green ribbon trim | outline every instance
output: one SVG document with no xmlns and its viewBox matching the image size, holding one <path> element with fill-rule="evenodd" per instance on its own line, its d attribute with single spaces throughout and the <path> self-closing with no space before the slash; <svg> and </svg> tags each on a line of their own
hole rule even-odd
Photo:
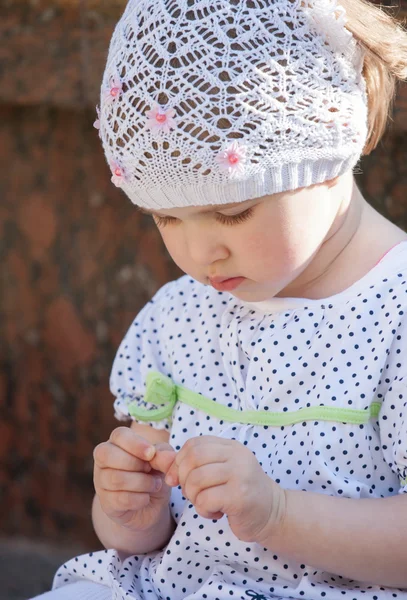
<svg viewBox="0 0 407 600">
<path fill-rule="evenodd" d="M 381 406 L 381 402 L 373 402 L 368 409 L 364 410 L 321 406 L 300 408 L 295 411 L 280 412 L 264 411 L 241 411 L 219 404 L 213 400 L 174 383 L 170 378 L 156 371 L 152 371 L 147 375 L 145 401 L 160 406 L 160 408 L 150 410 L 146 408 L 139 407 L 135 402 L 130 403 L 128 407 L 130 415 L 141 421 L 159 421 L 165 419 L 170 419 L 177 400 L 219 419 L 233 423 L 274 426 L 274 427 L 290 425 L 307 421 L 330 421 L 353 424 L 365 424 L 372 418 L 378 417 Z"/>
</svg>

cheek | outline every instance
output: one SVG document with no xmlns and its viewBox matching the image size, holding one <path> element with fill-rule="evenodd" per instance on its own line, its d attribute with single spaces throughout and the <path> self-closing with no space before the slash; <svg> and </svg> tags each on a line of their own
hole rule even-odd
<svg viewBox="0 0 407 600">
<path fill-rule="evenodd" d="M 313 198 L 306 198 L 304 202 L 300 202 L 288 207 L 285 222 L 283 220 L 282 235 L 286 241 L 286 245 L 290 250 L 292 255 L 297 257 L 297 261 L 302 262 L 310 258 L 319 248 L 323 242 L 332 224 L 334 217 L 333 207 L 328 198 L 324 198 L 316 196 Z"/>
<path fill-rule="evenodd" d="M 183 270 L 185 270 L 186 260 L 188 254 L 186 251 L 185 244 L 183 240 L 183 236 L 178 235 L 176 226 L 168 226 L 159 229 L 160 234 L 168 252 L 175 263 Z"/>
<path fill-rule="evenodd" d="M 293 244 L 281 232 L 272 233 L 266 230 L 248 238 L 248 243 L 244 249 L 243 260 L 249 263 L 248 268 L 253 274 L 255 279 L 263 280 L 271 278 L 278 281 L 294 268 L 298 262 L 298 255 L 297 246 Z"/>
<path fill-rule="evenodd" d="M 322 207 L 320 203 L 306 202 L 303 198 L 301 202 L 287 202 L 275 205 L 259 216 L 254 227 L 249 231 L 242 251 L 257 272 L 266 269 L 276 274 L 291 271 L 300 267 L 311 258 L 324 239 L 332 221 L 331 211 L 326 204 Z"/>
</svg>

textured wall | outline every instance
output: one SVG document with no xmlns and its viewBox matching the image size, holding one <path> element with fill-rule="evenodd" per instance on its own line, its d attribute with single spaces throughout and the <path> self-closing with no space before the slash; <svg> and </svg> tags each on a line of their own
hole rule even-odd
<svg viewBox="0 0 407 600">
<path fill-rule="evenodd" d="M 92 452 L 95 445 L 108 437 L 110 430 L 117 424 L 112 415 L 112 398 L 108 390 L 108 377 L 115 350 L 137 311 L 160 285 L 179 274 L 171 263 L 150 220 L 137 213 L 121 193 L 111 185 L 96 131 L 92 128 L 97 92 L 111 30 L 125 2 L 44 1 L 3 0 L 0 6 L 0 38 L 8 42 L 0 47 L 0 207 L 1 278 L 0 321 L 2 327 L 0 356 L 0 531 L 7 535 L 21 534 L 50 540 L 97 545 L 89 520 L 92 494 Z M 363 172 L 358 178 L 368 199 L 390 218 L 407 229 L 407 92 L 400 88 L 394 125 L 377 151 L 362 163 Z"/>
<path fill-rule="evenodd" d="M 108 390 L 108 375 L 115 350 L 136 312 L 159 286 L 178 274 L 166 256 L 150 219 L 138 214 L 122 194 L 112 187 L 89 111 L 84 113 L 40 108 L 0 108 L 1 137 L 9 149 L 8 167 L 2 176 L 1 239 L 3 244 L 1 310 L 3 327 L 1 357 L 0 456 L 7 459 L 1 474 L 2 495 L 1 528 L 6 533 L 24 532 L 29 535 L 55 538 L 61 531 L 74 538 L 90 539 L 89 507 L 92 490 L 92 450 L 96 444 L 106 438 L 115 424 L 112 415 L 112 398 Z"/>
</svg>

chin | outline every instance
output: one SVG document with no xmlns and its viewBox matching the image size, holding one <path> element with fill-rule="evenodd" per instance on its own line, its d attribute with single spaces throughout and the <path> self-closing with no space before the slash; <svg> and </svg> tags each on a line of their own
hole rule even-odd
<svg viewBox="0 0 407 600">
<path fill-rule="evenodd" d="M 230 292 L 234 297 L 245 302 L 253 302 L 253 303 L 266 301 L 274 297 L 278 292 L 273 293 L 272 291 L 261 293 L 259 290 L 256 294 L 256 291 L 251 291 L 253 292 L 247 291 L 246 292 L 235 290 L 237 291 Z"/>
<path fill-rule="evenodd" d="M 253 303 L 266 301 L 280 295 L 284 295 L 284 290 L 292 280 L 287 280 L 276 285 L 269 282 L 263 286 L 262 284 L 257 284 L 257 289 L 255 284 L 251 286 L 247 286 L 247 290 L 244 286 L 230 292 L 233 296 L 245 302 L 253 302 Z"/>
</svg>

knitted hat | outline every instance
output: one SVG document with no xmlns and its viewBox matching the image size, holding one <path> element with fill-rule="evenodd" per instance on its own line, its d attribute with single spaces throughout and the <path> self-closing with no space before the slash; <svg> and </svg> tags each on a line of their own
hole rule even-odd
<svg viewBox="0 0 407 600">
<path fill-rule="evenodd" d="M 102 83 L 99 118 L 96 122 L 114 183 L 122 189 L 136 205 L 152 209 L 237 202 L 324 182 L 352 169 L 360 158 L 367 136 L 367 100 L 365 80 L 362 75 L 363 51 L 346 27 L 346 11 L 332 0 L 130 0 L 113 33 Z"/>
</svg>

